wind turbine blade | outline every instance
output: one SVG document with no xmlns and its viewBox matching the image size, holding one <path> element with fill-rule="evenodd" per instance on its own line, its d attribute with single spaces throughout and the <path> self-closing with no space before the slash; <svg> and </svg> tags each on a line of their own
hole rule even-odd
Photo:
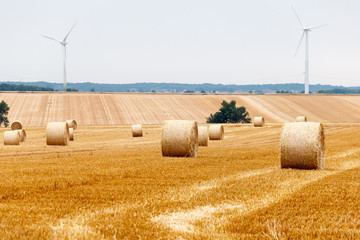
<svg viewBox="0 0 360 240">
<path fill-rule="evenodd" d="M 298 15 L 294 8 L 292 6 L 292 9 L 294 12 L 302 27 L 303 28 L 305 28 L 305 26 Z"/>
<path fill-rule="evenodd" d="M 325 24 L 321 25 L 312 27 L 307 28 L 311 30 L 313 29 L 327 26 L 329 24 Z"/>
<path fill-rule="evenodd" d="M 65 37 L 63 41 L 64 42 L 66 42 L 67 38 L 68 37 L 70 33 L 73 29 L 77 23 L 77 20 L 75 23 Z"/>
<path fill-rule="evenodd" d="M 41 35 L 44 37 L 52 40 L 57 42 L 61 43 L 61 41 L 55 39 L 44 35 Z"/>
<path fill-rule="evenodd" d="M 301 37 L 300 41 L 295 53 L 294 58 L 296 56 L 301 44 L 305 34 L 305 31 L 303 31 L 303 33 Z"/>
</svg>

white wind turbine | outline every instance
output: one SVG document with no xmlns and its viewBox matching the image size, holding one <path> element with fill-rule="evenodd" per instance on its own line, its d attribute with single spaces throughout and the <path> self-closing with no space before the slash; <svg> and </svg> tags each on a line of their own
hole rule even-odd
<svg viewBox="0 0 360 240">
<path fill-rule="evenodd" d="M 323 25 L 315 26 L 314 27 L 310 26 L 309 27 L 305 26 L 296 12 L 294 8 L 292 8 L 302 27 L 303 31 L 299 44 L 296 50 L 295 55 L 295 57 L 299 49 L 305 34 L 305 68 L 304 79 L 305 89 L 304 93 L 307 94 L 309 94 L 309 64 L 308 45 L 308 33 L 313 29 L 325 26 L 328 24 Z"/>
<path fill-rule="evenodd" d="M 60 43 L 63 49 L 63 91 L 66 92 L 67 90 L 66 69 L 66 47 L 67 43 L 66 41 L 70 33 L 73 29 L 77 23 L 76 21 L 75 23 L 69 31 L 65 37 L 62 41 L 56 39 L 43 35 L 43 37 L 50 39 L 59 43 Z"/>
</svg>

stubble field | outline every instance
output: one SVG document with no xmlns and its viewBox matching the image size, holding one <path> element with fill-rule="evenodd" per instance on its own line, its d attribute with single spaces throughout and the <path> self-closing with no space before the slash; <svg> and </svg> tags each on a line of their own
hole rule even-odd
<svg viewBox="0 0 360 240">
<path fill-rule="evenodd" d="M 97 93 L 61 93 L 57 92 L 47 93 L 18 93 L 0 92 L 0 100 L 4 100 L 10 106 L 9 121 L 19 120 L 27 127 L 45 127 L 48 122 L 59 121 L 64 121 L 68 119 L 76 119 L 80 126 L 109 126 L 139 124 L 161 124 L 166 120 L 176 119 L 183 120 L 194 120 L 200 123 L 205 123 L 208 116 L 212 113 L 218 111 L 223 100 L 229 101 L 235 100 L 238 106 L 245 106 L 251 117 L 263 116 L 267 122 L 276 123 L 294 121 L 296 116 L 305 115 L 311 121 L 343 123 L 359 122 L 360 116 L 360 95 L 354 95 L 278 95 L 248 95 L 226 94 L 194 94 L 190 95 L 180 94 Z"/>
<path fill-rule="evenodd" d="M 251 125 L 225 125 L 225 139 L 221 141 L 210 141 L 208 147 L 199 147 L 198 158 L 183 158 L 161 157 L 161 125 L 147 125 L 143 126 L 144 138 L 132 138 L 129 126 L 80 127 L 75 132 L 75 141 L 68 146 L 47 146 L 45 140 L 45 128 L 27 127 L 27 141 L 18 146 L 1 146 L 0 159 L 0 235 L 2 239 L 32 238 L 37 239 L 161 239 L 214 239 L 325 238 L 360 238 L 360 125 L 349 123 L 339 124 L 325 123 L 325 170 L 296 170 L 280 168 L 279 152 L 280 122 L 261 128 L 255 128 Z M 5 130 L 1 129 L 0 140 Z"/>
</svg>

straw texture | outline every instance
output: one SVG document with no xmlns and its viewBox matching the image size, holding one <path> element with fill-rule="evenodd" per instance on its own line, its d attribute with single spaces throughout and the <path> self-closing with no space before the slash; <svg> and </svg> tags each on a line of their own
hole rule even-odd
<svg viewBox="0 0 360 240">
<path fill-rule="evenodd" d="M 76 120 L 66 120 L 66 124 L 67 122 L 69 126 L 69 128 L 73 128 L 73 130 L 76 130 L 77 128 L 77 124 Z"/>
<path fill-rule="evenodd" d="M 198 150 L 198 129 L 196 121 L 180 120 L 167 120 L 164 124 L 162 131 L 162 137 L 161 141 L 162 153 L 163 156 L 188 157 L 196 157 Z"/>
<path fill-rule="evenodd" d="M 73 128 L 69 128 L 69 139 L 70 141 L 74 141 L 74 129 Z"/>
<path fill-rule="evenodd" d="M 132 136 L 135 137 L 142 137 L 143 135 L 142 129 L 142 125 L 140 124 L 135 124 L 137 125 L 133 125 L 131 126 L 132 130 Z"/>
<path fill-rule="evenodd" d="M 254 117 L 254 126 L 257 127 L 263 127 L 265 125 L 265 121 L 263 117 L 259 116 L 260 117 Z"/>
<path fill-rule="evenodd" d="M 198 138 L 199 146 L 208 146 L 209 135 L 208 128 L 207 126 L 199 126 L 198 129 Z"/>
<path fill-rule="evenodd" d="M 23 129 L 19 129 L 21 130 L 15 130 L 13 131 L 18 131 L 20 134 L 20 141 L 23 142 L 26 140 L 26 131 Z"/>
<path fill-rule="evenodd" d="M 21 139 L 20 133 L 17 131 L 5 131 L 4 134 L 3 138 L 4 142 L 4 145 L 20 145 Z"/>
<path fill-rule="evenodd" d="M 223 125 L 210 125 L 209 128 L 209 139 L 212 140 L 223 140 L 224 136 L 224 129 Z"/>
<path fill-rule="evenodd" d="M 47 124 L 46 131 L 46 137 L 47 145 L 61 145 L 65 146 L 68 145 L 69 137 L 69 127 L 67 123 L 68 122 L 51 122 Z"/>
<path fill-rule="evenodd" d="M 14 130 L 22 129 L 22 124 L 19 120 L 15 120 L 11 125 L 11 129 Z"/>
<path fill-rule="evenodd" d="M 296 122 L 307 122 L 307 117 L 305 116 L 297 116 L 296 118 Z"/>
<path fill-rule="evenodd" d="M 280 145 L 281 155 L 281 167 L 284 168 L 315 169 L 324 169 L 324 137 L 323 126 L 321 123 L 305 122 L 294 122 L 292 123 L 285 123 L 282 129 Z"/>
</svg>

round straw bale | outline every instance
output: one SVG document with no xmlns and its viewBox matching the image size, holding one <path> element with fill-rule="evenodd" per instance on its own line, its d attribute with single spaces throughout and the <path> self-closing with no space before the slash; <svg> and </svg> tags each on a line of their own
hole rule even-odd
<svg viewBox="0 0 360 240">
<path fill-rule="evenodd" d="M 69 127 L 67 122 L 51 122 L 47 124 L 46 131 L 46 137 L 47 145 L 64 145 L 64 146 L 68 145 L 69 137 Z"/>
<path fill-rule="evenodd" d="M 22 124 L 19 120 L 15 120 L 11 125 L 11 129 L 14 130 L 22 129 Z"/>
<path fill-rule="evenodd" d="M 23 129 L 18 129 L 20 130 L 15 130 L 13 131 L 17 131 L 21 134 L 20 135 L 21 142 L 24 142 L 26 139 L 26 131 Z"/>
<path fill-rule="evenodd" d="M 305 116 L 297 116 L 296 118 L 296 122 L 307 122 L 307 117 Z"/>
<path fill-rule="evenodd" d="M 73 128 L 69 128 L 69 139 L 70 141 L 74 141 L 74 129 Z"/>
<path fill-rule="evenodd" d="M 161 138 L 162 154 L 163 156 L 186 157 L 196 157 L 198 150 L 198 129 L 196 121 L 182 120 L 167 120 L 164 124 L 162 131 L 162 140 Z"/>
<path fill-rule="evenodd" d="M 282 130 L 280 143 L 281 157 L 281 167 L 284 168 L 315 169 L 324 169 L 324 137 L 323 126 L 321 123 L 307 122 L 293 122 L 291 123 L 284 123 Z"/>
<path fill-rule="evenodd" d="M 20 145 L 21 139 L 20 132 L 16 131 L 5 131 L 4 134 L 4 145 Z"/>
<path fill-rule="evenodd" d="M 209 136 L 208 127 L 206 126 L 199 126 L 198 129 L 198 138 L 199 146 L 208 146 L 208 142 Z"/>
<path fill-rule="evenodd" d="M 254 127 L 263 127 L 265 125 L 265 121 L 263 117 L 261 116 L 257 117 L 254 117 Z"/>
<path fill-rule="evenodd" d="M 210 125 L 209 128 L 209 139 L 212 140 L 223 140 L 224 136 L 224 129 L 223 125 Z"/>
<path fill-rule="evenodd" d="M 77 128 L 77 124 L 76 120 L 66 120 L 67 124 L 68 122 L 69 128 L 73 128 L 73 130 L 76 130 Z"/>
<path fill-rule="evenodd" d="M 142 129 L 142 125 L 140 124 L 135 124 L 137 125 L 133 125 L 131 126 L 132 130 L 132 136 L 135 137 L 142 137 L 143 135 Z"/>
</svg>

